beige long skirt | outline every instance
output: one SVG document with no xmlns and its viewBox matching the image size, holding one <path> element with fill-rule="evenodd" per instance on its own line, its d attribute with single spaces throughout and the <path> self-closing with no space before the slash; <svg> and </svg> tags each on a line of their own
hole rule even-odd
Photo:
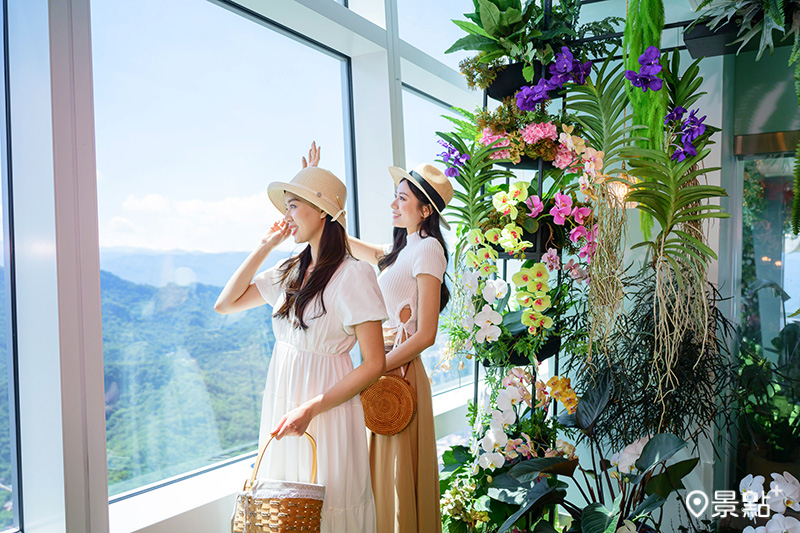
<svg viewBox="0 0 800 533">
<path fill-rule="evenodd" d="M 398 434 L 386 436 L 369 432 L 370 464 L 377 519 L 377 533 L 388 533 L 441 532 L 440 501 L 437 454 L 432 405 L 432 396 L 427 374 L 420 358 L 416 357 L 409 365 L 406 377 L 416 391 L 418 411 L 408 426 Z M 403 375 L 399 369 L 390 373 Z"/>
</svg>

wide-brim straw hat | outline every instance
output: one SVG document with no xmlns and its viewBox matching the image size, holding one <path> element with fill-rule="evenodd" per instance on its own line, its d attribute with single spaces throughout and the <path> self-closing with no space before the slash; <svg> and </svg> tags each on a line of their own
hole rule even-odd
<svg viewBox="0 0 800 533">
<path fill-rule="evenodd" d="M 428 163 L 424 163 L 419 165 L 409 172 L 399 167 L 389 167 L 389 172 L 398 187 L 402 179 L 406 179 L 422 191 L 440 215 L 440 224 L 449 230 L 450 226 L 445 219 L 443 213 L 445 208 L 453 198 L 453 188 L 450 181 L 444 173 L 434 166 Z"/>
<path fill-rule="evenodd" d="M 286 214 L 285 196 L 287 192 L 292 194 L 317 207 L 329 215 L 346 229 L 346 218 L 345 205 L 347 194 L 346 185 L 330 171 L 316 167 L 308 167 L 303 169 L 289 182 L 273 182 L 268 185 L 268 194 L 271 201 L 282 213 Z"/>
</svg>

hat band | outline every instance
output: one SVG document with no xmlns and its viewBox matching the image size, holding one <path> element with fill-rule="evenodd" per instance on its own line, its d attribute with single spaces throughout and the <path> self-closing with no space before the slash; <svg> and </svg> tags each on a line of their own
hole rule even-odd
<svg viewBox="0 0 800 533">
<path fill-rule="evenodd" d="M 424 177 L 415 171 L 413 169 L 409 174 L 416 179 L 421 187 L 427 194 L 437 209 L 441 213 L 445 209 L 446 205 L 439 193 L 427 182 Z"/>
</svg>

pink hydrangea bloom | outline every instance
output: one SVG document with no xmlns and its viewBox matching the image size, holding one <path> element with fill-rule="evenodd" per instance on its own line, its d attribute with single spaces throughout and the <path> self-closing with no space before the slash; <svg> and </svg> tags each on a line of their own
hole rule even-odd
<svg viewBox="0 0 800 533">
<path fill-rule="evenodd" d="M 558 168 L 563 169 L 567 168 L 574 160 L 574 156 L 573 152 L 563 145 L 559 145 L 556 154 L 553 164 Z"/>
<path fill-rule="evenodd" d="M 494 147 L 504 147 L 510 145 L 510 140 L 503 135 L 498 134 L 494 134 L 490 128 L 485 128 L 482 133 L 481 144 L 488 145 L 497 140 L 500 140 Z M 490 155 L 490 159 L 510 159 L 510 150 L 500 150 Z"/>
<path fill-rule="evenodd" d="M 535 123 L 529 124 L 520 130 L 522 136 L 526 143 L 531 144 L 535 144 L 544 139 L 549 139 L 555 142 L 558 138 L 558 133 L 555 124 L 549 122 L 544 123 Z"/>
</svg>

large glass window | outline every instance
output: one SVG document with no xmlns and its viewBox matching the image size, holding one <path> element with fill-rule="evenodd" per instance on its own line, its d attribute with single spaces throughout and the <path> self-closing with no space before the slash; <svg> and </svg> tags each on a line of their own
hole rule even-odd
<svg viewBox="0 0 800 533">
<path fill-rule="evenodd" d="M 744 473 L 760 473 L 771 467 L 773 461 L 795 463 L 784 468 L 796 474 L 800 473 L 797 460 L 800 455 L 800 334 L 800 316 L 795 315 L 800 308 L 800 237 L 793 236 L 790 225 L 792 200 L 794 156 L 750 158 L 739 163 L 743 187 L 741 271 L 741 313 L 738 361 L 740 378 L 737 389 L 743 396 L 740 408 L 740 465 L 744 466 Z"/>
<path fill-rule="evenodd" d="M 408 88 L 404 88 L 403 95 L 404 137 L 407 167 L 412 168 L 423 162 L 433 163 L 444 149 L 438 143 L 437 131 L 446 132 L 451 131 L 454 125 L 441 115 L 458 116 L 442 103 Z M 433 381 L 432 389 L 434 393 L 442 391 L 471 382 L 474 369 L 469 364 L 460 369 L 454 364 L 446 371 L 440 367 L 431 373 L 444 358 L 447 341 L 447 333 L 440 331 L 436 343 L 422 354 L 422 360 Z M 443 232 L 451 256 L 448 265 L 448 276 L 447 283 L 452 286 L 453 259 L 452 254 L 455 248 L 456 239 L 455 230 Z M 444 309 L 445 314 L 450 310 Z M 435 164 L 441 168 L 441 164 Z"/>
<path fill-rule="evenodd" d="M 461 13 L 468 13 L 474 11 L 474 7 L 469 2 L 450 0 L 433 2 L 425 0 L 397 0 L 398 22 L 399 35 L 401 39 L 456 70 L 460 61 L 477 53 L 470 51 L 459 51 L 448 54 L 443 53 L 448 49 L 459 39 L 467 34 L 452 22 L 453 19 L 466 20 Z"/>
<path fill-rule="evenodd" d="M 345 60 L 211 3 L 194 0 L 93 0 L 92 5 L 99 229 L 109 492 L 113 497 L 256 449 L 262 396 L 273 340 L 268 306 L 229 316 L 216 315 L 212 307 L 222 287 L 280 213 L 269 202 L 265 189 L 270 181 L 292 179 L 313 138 L 323 149 L 324 165 L 346 182 L 346 149 Z M 265 269 L 290 253 L 294 246 L 290 244 L 266 260 Z"/>
<path fill-rule="evenodd" d="M 14 312 L 12 294 L 12 257 L 10 213 L 7 206 L 10 198 L 9 191 L 9 174 L 8 143 L 5 126 L 7 122 L 5 67 L 0 74 L 0 122 L 3 126 L 0 136 L 0 175 L 2 179 L 2 186 L 0 190 L 0 242 L 2 249 L 0 256 L 0 363 L 0 433 L 0 531 L 19 527 L 19 504 L 16 433 L 16 397 L 13 386 L 15 369 L 14 358 L 15 351 L 13 330 L 14 324 L 11 318 Z M 0 8 L 0 29 L 4 38 L 5 32 L 6 9 L 4 2 Z M 0 57 L 3 61 L 3 65 L 7 64 L 5 45 L 6 39 L 2 38 L 0 42 Z"/>
</svg>

